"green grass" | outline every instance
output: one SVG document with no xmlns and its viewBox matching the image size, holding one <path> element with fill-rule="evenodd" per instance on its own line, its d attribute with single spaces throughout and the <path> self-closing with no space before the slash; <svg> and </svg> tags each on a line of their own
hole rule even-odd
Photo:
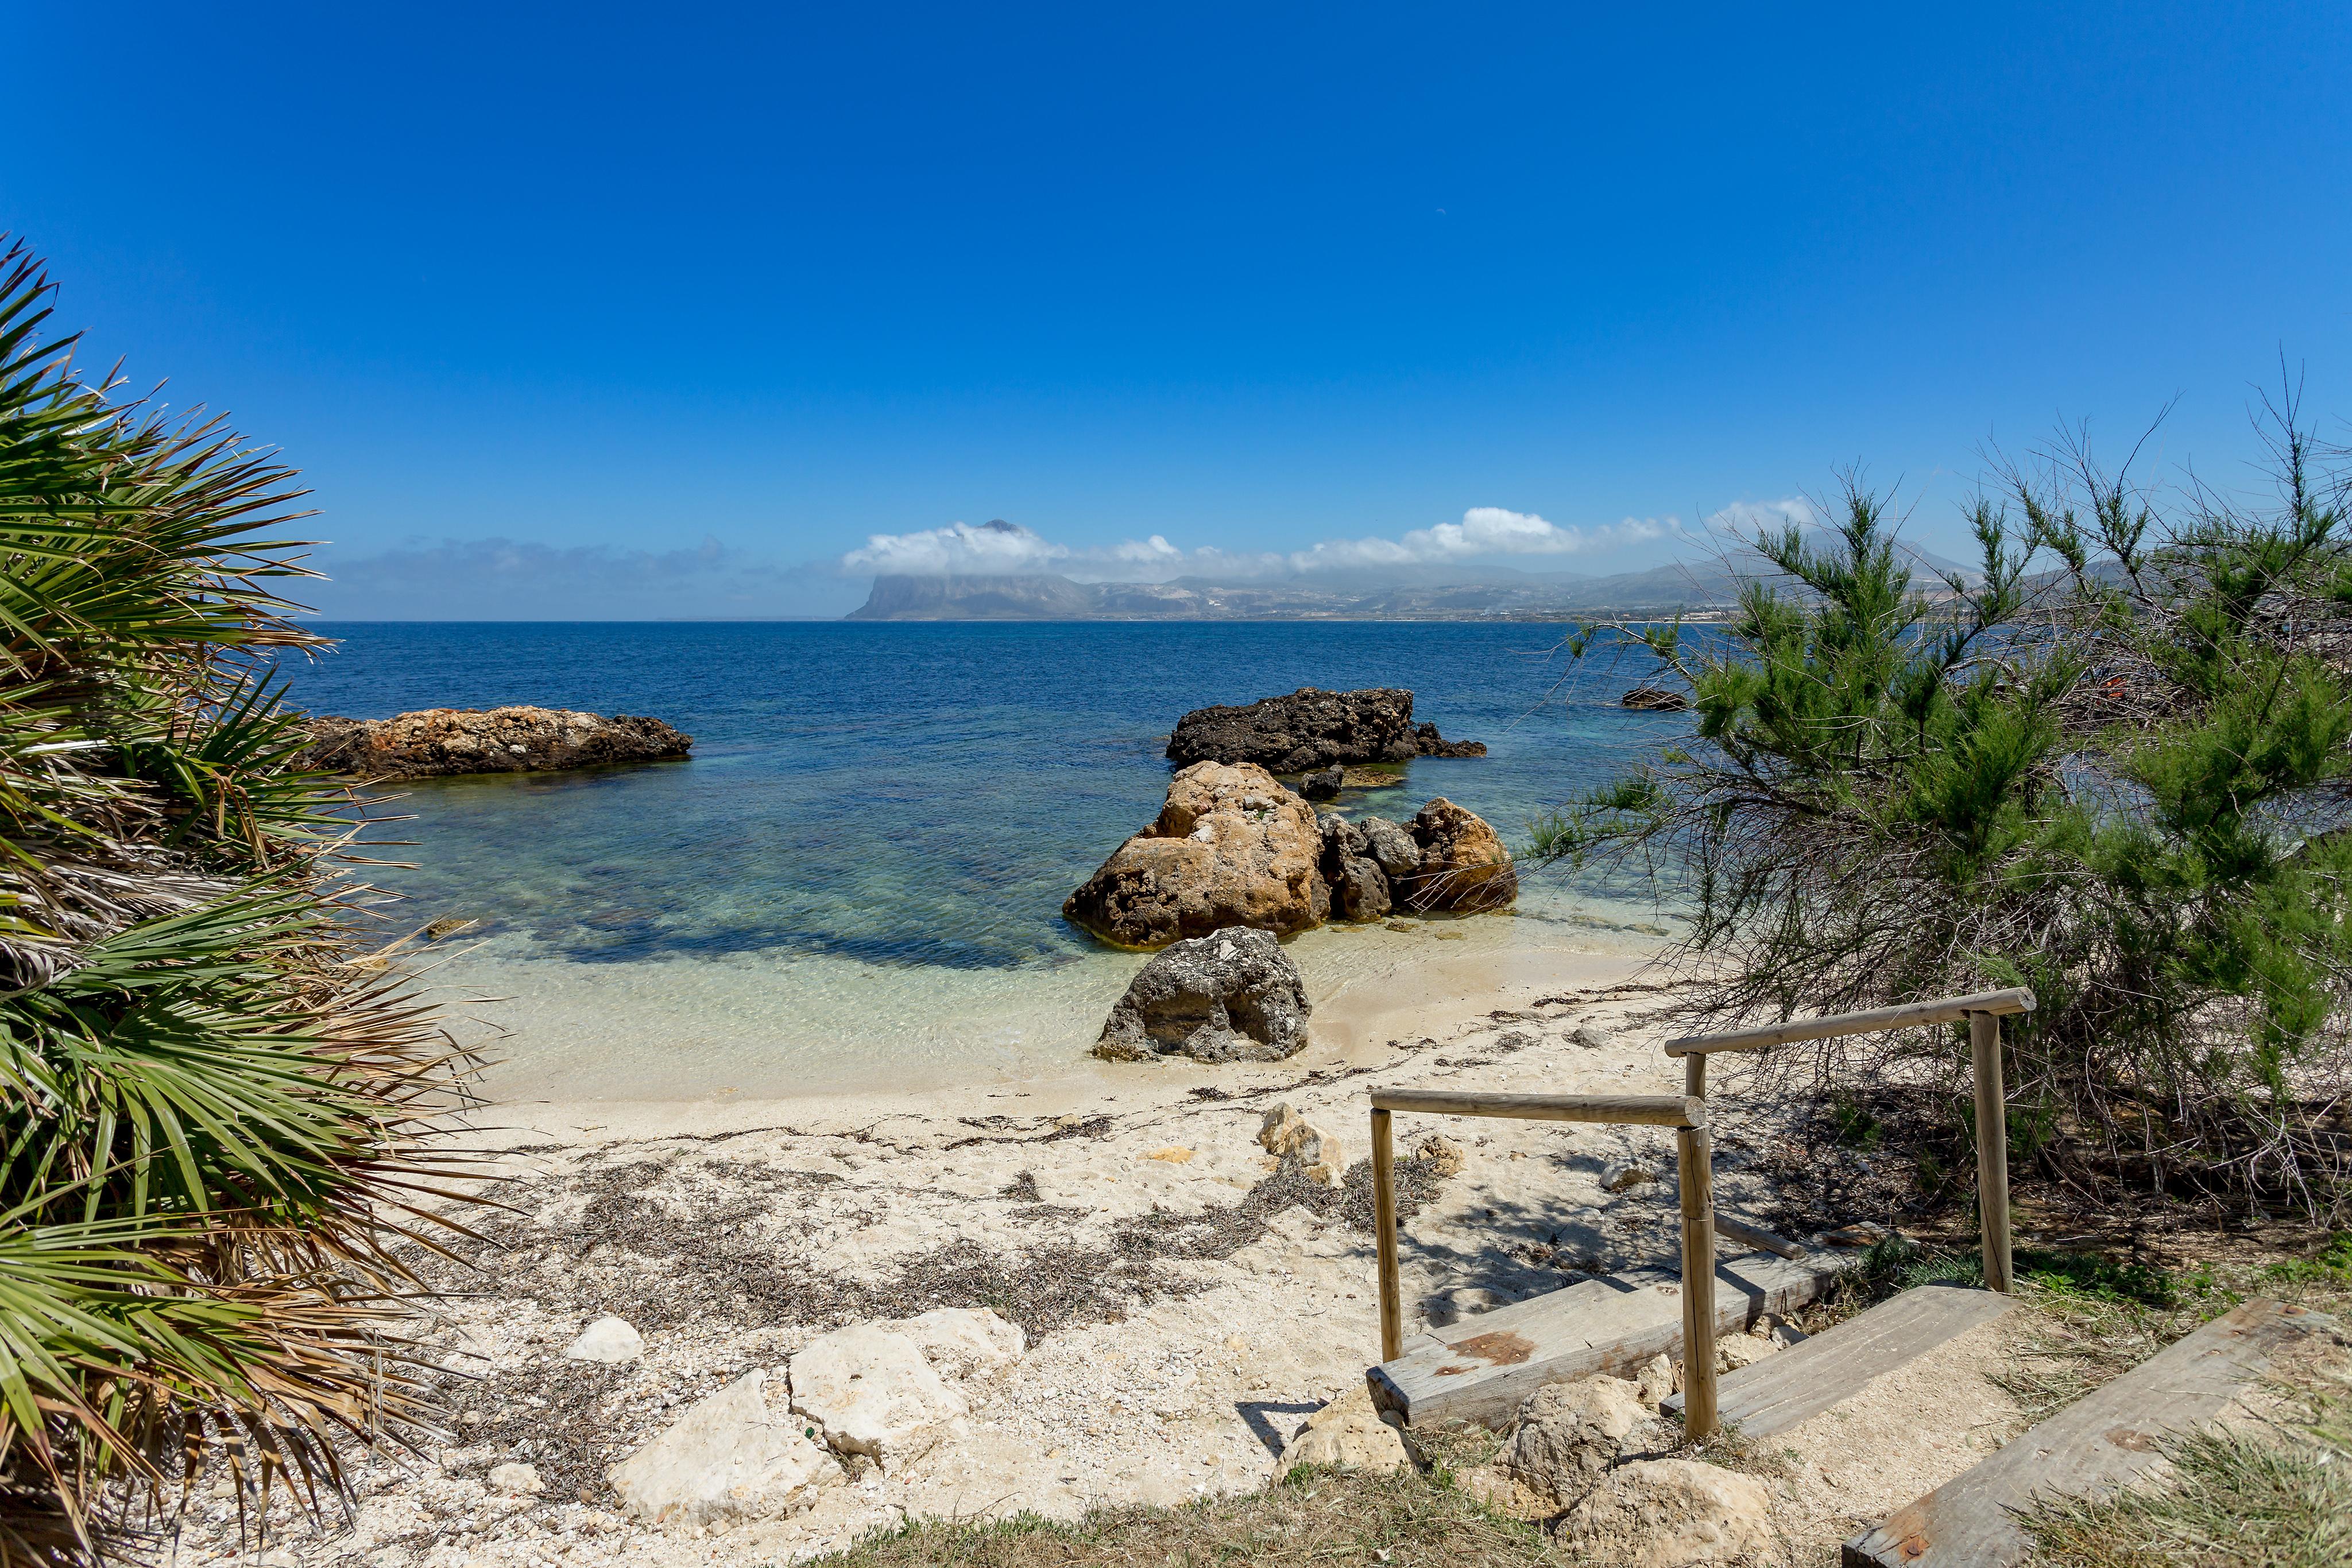
<svg viewBox="0 0 2352 1568">
<path fill-rule="evenodd" d="M 1258 1492 L 1202 1500 L 1175 1508 L 1105 1507 L 1067 1523 L 1026 1514 L 992 1521 L 914 1521 L 813 1561 L 810 1568 L 910 1568 L 914 1564 L 992 1568 L 1070 1568 L 1076 1564 L 1153 1568 L 1232 1563 L 1301 1568 L 1308 1564 L 1360 1563 L 1398 1568 L 1531 1568 L 1560 1563 L 1537 1527 L 1499 1515 L 1449 1482 L 1446 1473 L 1366 1475 L 1303 1468 Z"/>
<path fill-rule="evenodd" d="M 2046 1505 L 2024 1520 L 2034 1544 L 2030 1568 L 2336 1568 L 2352 1560 L 2352 1409 L 2340 1398 L 2312 1412 L 2308 1419 L 2265 1431 L 2202 1432 L 2166 1446 L 2174 1471 L 2166 1483 L 2095 1500 Z"/>
</svg>

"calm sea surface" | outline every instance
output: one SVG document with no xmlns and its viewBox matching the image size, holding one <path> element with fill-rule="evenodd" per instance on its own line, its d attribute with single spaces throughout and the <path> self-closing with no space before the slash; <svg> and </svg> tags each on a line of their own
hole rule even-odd
<svg viewBox="0 0 2352 1568">
<path fill-rule="evenodd" d="M 1447 737 L 1486 740 L 1487 758 L 1416 760 L 1394 787 L 1343 799 L 1341 810 L 1405 816 L 1440 793 L 1485 816 L 1517 848 L 1532 818 L 1687 727 L 1681 716 L 1629 714 L 1615 703 L 1641 666 L 1570 665 L 1551 627 L 1357 622 L 1238 624 L 331 623 L 336 652 L 289 670 L 295 703 L 320 712 L 374 718 L 414 708 L 526 704 L 656 716 L 696 737 L 691 761 L 572 773 L 452 779 L 407 785 L 394 837 L 418 869 L 382 874 L 412 922 L 460 915 L 481 921 L 480 942 L 440 973 L 450 986 L 513 998 L 480 1012 L 504 1025 L 509 1092 L 650 1095 L 883 1086 L 893 1077 L 1016 1076 L 1083 1049 L 1139 959 L 1103 949 L 1060 921 L 1059 903 L 1121 840 L 1155 816 L 1169 779 L 1164 737 L 1183 710 L 1315 686 L 1404 685 Z M 1481 943 L 1617 931 L 1653 920 L 1643 888 L 1586 886 L 1542 874 L 1511 919 L 1470 923 Z M 1396 957 L 1398 940 L 1318 931 L 1293 945 L 1310 983 Z"/>
</svg>

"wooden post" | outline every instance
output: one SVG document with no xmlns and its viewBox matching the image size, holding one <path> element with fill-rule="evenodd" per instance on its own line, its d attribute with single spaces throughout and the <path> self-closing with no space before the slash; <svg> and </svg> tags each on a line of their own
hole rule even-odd
<svg viewBox="0 0 2352 1568">
<path fill-rule="evenodd" d="M 1711 1196 L 1711 1138 L 1707 1127 L 1680 1129 L 1676 1134 L 1683 1269 L 1682 1285 L 1685 1375 L 1685 1437 L 1696 1440 L 1712 1436 L 1719 1429 L 1714 1346 L 1715 1295 L 1714 1229 Z"/>
<path fill-rule="evenodd" d="M 1984 1281 L 1988 1289 L 2005 1293 L 2012 1290 L 2011 1223 L 2006 1161 L 2006 1113 L 1999 1016 L 1985 1011 L 1969 1014 L 1974 1073 L 1979 1211 Z"/>
<path fill-rule="evenodd" d="M 1402 1354 L 1401 1300 L 1396 1207 L 1393 1179 L 1391 1111 L 1372 1109 L 1370 1135 L 1374 1194 L 1381 1351 L 1381 1361 L 1394 1360 Z"/>
</svg>

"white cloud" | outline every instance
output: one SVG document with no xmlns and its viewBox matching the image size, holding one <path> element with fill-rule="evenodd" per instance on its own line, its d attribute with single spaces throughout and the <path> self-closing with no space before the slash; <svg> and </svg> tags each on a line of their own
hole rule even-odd
<svg viewBox="0 0 2352 1568">
<path fill-rule="evenodd" d="M 1491 506 L 1465 510 L 1461 520 L 1408 531 L 1398 537 L 1326 540 L 1298 551 L 1229 552 L 1211 547 L 1182 550 L 1160 534 L 1104 548 L 1077 549 L 1051 542 L 1031 530 L 1000 520 L 975 527 L 964 523 L 901 534 L 877 534 L 840 559 L 845 574 L 1003 574 L 1056 572 L 1078 578 L 1156 580 L 1186 574 L 1213 573 L 1241 579 L 1306 574 L 1326 570 L 1412 567 L 1511 557 L 1566 556 L 1599 552 L 1687 534 L 1679 518 L 1633 518 L 1596 528 L 1557 525 L 1537 515 Z"/>
<path fill-rule="evenodd" d="M 1809 530 L 1820 527 L 1823 520 L 1812 504 L 1799 497 L 1769 502 L 1735 502 L 1710 515 L 1704 525 L 1709 532 L 1750 540 L 1761 530 L 1776 533 L 1791 525 Z"/>
<path fill-rule="evenodd" d="M 1402 566 L 1513 556 L 1573 555 L 1651 541 L 1683 532 L 1678 519 L 1627 519 L 1593 529 L 1554 524 L 1538 515 L 1488 507 L 1468 508 L 1460 521 L 1410 531 L 1394 539 L 1376 538 L 1323 542 L 1287 557 L 1295 570 L 1307 572 L 1321 567 Z"/>
<path fill-rule="evenodd" d="M 1030 529 L 998 519 L 976 527 L 961 522 L 936 528 L 903 534 L 870 535 L 865 547 L 845 554 L 841 563 L 845 572 L 877 575 L 1013 574 L 1050 570 L 1074 555 L 1068 548 L 1050 543 Z M 1146 549 L 1150 547 L 1130 545 L 1120 549 Z M 1155 536 L 1153 542 L 1175 553 Z"/>
<path fill-rule="evenodd" d="M 619 547 L 563 547 L 493 537 L 470 540 L 415 538 L 370 556 L 331 548 L 314 564 L 326 573 L 325 580 L 294 584 L 294 594 L 330 619 L 573 620 L 837 616 L 856 605 L 856 592 L 824 564 L 791 567 L 706 538 L 694 548 L 656 551 Z"/>
</svg>

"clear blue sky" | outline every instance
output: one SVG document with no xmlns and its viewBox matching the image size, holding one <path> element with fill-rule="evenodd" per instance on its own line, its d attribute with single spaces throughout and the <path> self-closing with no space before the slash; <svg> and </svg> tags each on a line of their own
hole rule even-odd
<svg viewBox="0 0 2352 1568">
<path fill-rule="evenodd" d="M 53 258 L 64 320 L 173 396 L 224 408 L 307 471 L 342 583 L 317 597 L 342 614 L 770 613 L 835 608 L 862 591 L 820 569 L 866 538 L 1006 517 L 1082 555 L 1147 537 L 1239 553 L 1408 533 L 1499 507 L 1580 530 L 1818 491 L 1842 462 L 1907 483 L 1922 541 L 1937 544 L 1989 440 L 2021 448 L 2068 416 L 2120 443 L 2178 394 L 2158 461 L 2238 478 L 2252 385 L 2304 362 L 2315 411 L 2352 413 L 2352 7 L 2298 4 L 2037 7 L 1111 6 L 173 6 L 10 5 L 14 148 L 0 176 L 0 221 Z M 1620 570 L 1656 558 L 1605 532 L 1583 553 L 1518 559 L 1530 570 Z"/>
</svg>

